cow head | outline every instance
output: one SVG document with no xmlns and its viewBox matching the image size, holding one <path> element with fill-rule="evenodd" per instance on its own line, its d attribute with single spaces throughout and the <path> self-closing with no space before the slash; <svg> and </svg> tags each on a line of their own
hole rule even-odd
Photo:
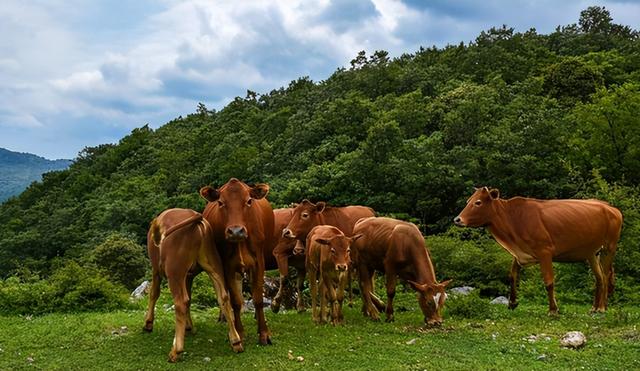
<svg viewBox="0 0 640 371">
<path fill-rule="evenodd" d="M 424 316 L 425 325 L 426 324 L 430 326 L 439 325 L 442 323 L 442 319 L 441 314 L 446 298 L 445 288 L 452 280 L 447 280 L 437 284 L 427 284 L 429 283 L 422 284 L 409 280 L 408 282 L 418 293 L 418 301 Z"/>
<path fill-rule="evenodd" d="M 260 184 L 250 187 L 237 179 L 232 178 L 224 185 L 218 189 L 214 189 L 208 186 L 202 187 L 199 194 L 209 202 L 216 203 L 217 208 L 222 218 L 222 222 L 225 227 L 225 239 L 230 242 L 241 242 L 249 238 L 248 234 L 247 223 L 252 222 L 256 215 L 252 211 L 252 206 L 256 200 L 264 198 L 269 193 L 269 186 L 265 184 Z"/>
<path fill-rule="evenodd" d="M 353 242 L 362 236 L 362 234 L 358 234 L 352 237 L 347 237 L 343 235 L 337 235 L 330 238 L 319 238 L 315 239 L 316 242 L 326 246 L 330 249 L 330 263 L 334 266 L 337 271 L 343 272 L 347 271 L 351 263 L 350 254 L 350 247 Z"/>
<path fill-rule="evenodd" d="M 457 217 L 453 220 L 456 225 L 464 227 L 481 227 L 489 224 L 494 213 L 493 202 L 499 199 L 500 193 L 498 189 L 490 189 L 486 187 L 477 188 L 471 197 L 467 201 L 467 205 Z"/>
<path fill-rule="evenodd" d="M 326 204 L 324 202 L 320 202 L 314 204 L 305 199 L 295 207 L 292 217 L 287 227 L 283 231 L 283 237 L 304 241 L 306 237 L 313 227 L 322 224 L 321 214 L 325 209 Z"/>
</svg>

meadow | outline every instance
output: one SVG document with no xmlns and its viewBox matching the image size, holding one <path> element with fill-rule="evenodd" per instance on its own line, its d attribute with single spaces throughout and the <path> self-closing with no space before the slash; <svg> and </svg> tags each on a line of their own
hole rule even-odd
<svg viewBox="0 0 640 371">
<path fill-rule="evenodd" d="M 226 326 L 217 322 L 218 309 L 193 308 L 195 332 L 187 336 L 184 354 L 177 364 L 167 364 L 167 355 L 173 338 L 174 314 L 168 309 L 168 295 L 164 292 L 158 305 L 156 323 L 153 333 L 143 333 L 142 328 L 146 300 L 137 303 L 134 309 L 105 312 L 89 312 L 73 314 L 56 313 L 39 316 L 0 316 L 0 369 L 49 369 L 72 370 L 101 369 L 155 369 L 254 369 L 258 370 L 311 369 L 391 370 L 538 369 L 607 370 L 640 368 L 640 309 L 631 305 L 610 307 L 607 313 L 594 315 L 588 313 L 590 305 L 560 304 L 561 314 L 556 317 L 548 317 L 545 303 L 524 300 L 514 312 L 501 305 L 489 305 L 489 300 L 477 297 L 450 297 L 445 308 L 445 322 L 440 328 L 425 328 L 413 292 L 397 294 L 396 319 L 394 323 L 372 322 L 360 314 L 360 300 L 355 300 L 353 308 L 345 307 L 346 325 L 339 327 L 312 324 L 309 312 L 284 311 L 278 314 L 266 311 L 273 341 L 273 346 L 257 346 L 256 326 L 251 313 L 245 313 L 243 317 L 247 332 L 244 354 L 233 354 L 226 338 Z M 562 348 L 559 341 L 563 334 L 572 330 L 581 331 L 587 336 L 587 345 L 577 350 Z"/>
</svg>

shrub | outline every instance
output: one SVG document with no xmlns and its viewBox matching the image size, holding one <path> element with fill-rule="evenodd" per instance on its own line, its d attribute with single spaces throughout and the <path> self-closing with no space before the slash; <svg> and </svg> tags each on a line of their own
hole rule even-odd
<svg viewBox="0 0 640 371">
<path fill-rule="evenodd" d="M 458 294 L 450 295 L 446 301 L 445 308 L 446 315 L 449 315 L 454 317 L 471 318 L 490 318 L 492 315 L 492 309 L 488 299 L 484 299 L 479 296 L 479 290 L 474 290 L 467 295 Z"/>
<path fill-rule="evenodd" d="M 145 255 L 144 248 L 132 239 L 118 233 L 113 233 L 107 237 L 105 241 L 94 249 L 92 259 L 98 267 L 104 270 L 109 276 L 113 280 L 120 283 L 131 290 L 136 288 L 145 274 L 146 270 L 149 265 L 148 260 Z"/>
</svg>

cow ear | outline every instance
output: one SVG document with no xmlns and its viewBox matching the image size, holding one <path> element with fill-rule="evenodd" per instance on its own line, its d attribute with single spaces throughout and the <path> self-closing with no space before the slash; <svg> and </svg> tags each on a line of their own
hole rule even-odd
<svg viewBox="0 0 640 371">
<path fill-rule="evenodd" d="M 494 188 L 490 190 L 489 193 L 492 199 L 494 199 L 494 200 L 499 198 L 500 194 L 499 190 L 495 188 Z"/>
<path fill-rule="evenodd" d="M 314 240 L 319 243 L 324 245 L 328 245 L 330 244 L 330 240 L 323 238 L 318 238 Z"/>
<path fill-rule="evenodd" d="M 219 192 L 215 189 L 209 186 L 205 186 L 200 189 L 200 195 L 206 200 L 210 202 L 214 202 L 218 200 L 220 196 Z"/>
<path fill-rule="evenodd" d="M 453 281 L 450 279 L 439 283 L 437 286 L 438 286 L 439 291 L 444 291 L 445 287 Z"/>
<path fill-rule="evenodd" d="M 270 188 L 268 184 L 260 183 L 251 188 L 250 193 L 250 197 L 254 199 L 261 199 L 267 196 L 268 193 Z"/>
<path fill-rule="evenodd" d="M 351 237 L 351 241 L 352 243 L 354 242 L 363 236 L 363 235 L 364 234 L 360 233 L 358 234 L 357 234 Z"/>
<path fill-rule="evenodd" d="M 316 206 L 316 212 L 321 213 L 323 212 L 326 206 L 326 203 L 321 201 L 317 203 L 316 202 L 315 208 Z"/>
</svg>

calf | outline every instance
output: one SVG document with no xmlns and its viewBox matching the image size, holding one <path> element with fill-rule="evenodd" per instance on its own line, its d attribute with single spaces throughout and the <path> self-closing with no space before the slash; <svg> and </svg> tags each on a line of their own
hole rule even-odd
<svg viewBox="0 0 640 371">
<path fill-rule="evenodd" d="M 324 202 L 318 202 L 314 204 L 305 199 L 294 208 L 289 223 L 282 232 L 282 236 L 288 239 L 294 239 L 298 241 L 293 250 L 294 255 L 304 254 L 304 250 L 308 233 L 316 226 L 321 225 L 330 225 L 336 227 L 349 236 L 353 234 L 353 227 L 360 218 L 375 216 L 373 209 L 363 206 L 357 206 L 333 207 L 329 206 Z M 304 310 L 303 306 L 299 305 L 297 310 Z M 350 291 L 350 307 L 351 305 L 351 289 Z"/>
<path fill-rule="evenodd" d="M 387 294 L 386 317 L 387 322 L 394 321 L 393 300 L 395 295 L 397 276 L 407 281 L 418 293 L 418 301 L 424 316 L 425 323 L 429 325 L 436 325 L 442 322 L 441 312 L 445 299 L 444 290 L 449 281 L 437 283 L 429 252 L 425 245 L 424 238 L 417 227 L 411 223 L 384 217 L 371 217 L 362 219 L 354 226 L 354 234 L 362 234 L 362 238 L 353 243 L 352 250 L 352 257 L 360 278 L 360 285 L 363 298 L 363 313 L 375 320 L 379 320 L 378 310 L 372 301 L 373 283 L 373 275 L 376 270 L 385 273 Z M 434 299 L 437 293 L 440 293 L 437 305 Z"/>
<path fill-rule="evenodd" d="M 168 209 L 163 212 L 151 222 L 147 238 L 148 253 L 152 266 L 152 281 L 148 309 L 145 319 L 144 330 L 150 332 L 153 328 L 155 304 L 159 296 L 162 277 L 167 278 L 175 307 L 175 335 L 172 348 L 169 354 L 169 362 L 175 362 L 184 349 L 184 336 L 186 330 L 191 330 L 193 325 L 190 313 L 190 296 L 193 277 L 203 270 L 208 274 L 215 288 L 220 309 L 228 318 L 234 318 L 227 290 L 224 285 L 223 269 L 220 257 L 213 243 L 212 230 L 208 222 L 203 218 L 201 214 L 189 209 Z M 228 336 L 234 352 L 243 352 L 242 342 L 233 321 L 228 321 L 229 331 Z"/>
<path fill-rule="evenodd" d="M 312 318 L 314 322 L 319 323 L 328 322 L 326 310 L 328 299 L 331 310 L 331 320 L 334 325 L 343 323 L 342 304 L 344 297 L 344 291 L 348 281 L 348 272 L 350 264 L 350 246 L 352 242 L 357 240 L 360 236 L 346 237 L 337 227 L 322 225 L 312 229 L 307 238 L 306 268 L 309 273 L 309 278 L 312 300 Z M 317 303 L 318 285 L 320 289 L 320 307 L 319 314 Z"/>
<path fill-rule="evenodd" d="M 294 249 L 297 240 L 282 237 L 282 233 L 290 221 L 294 210 L 293 208 L 273 209 L 274 217 L 274 239 L 278 242 L 273 250 L 271 259 L 275 258 L 280 275 L 279 289 L 272 303 L 272 311 L 276 313 L 279 311 L 284 293 L 284 287 L 285 279 L 289 272 L 289 266 L 295 267 L 297 275 L 297 308 L 300 312 L 304 310 L 304 304 L 302 292 L 306 272 L 305 265 L 305 257 L 301 254 L 294 254 Z M 266 269 L 272 269 L 268 263 Z M 267 260 L 266 253 L 265 254 L 265 260 Z"/>
</svg>

